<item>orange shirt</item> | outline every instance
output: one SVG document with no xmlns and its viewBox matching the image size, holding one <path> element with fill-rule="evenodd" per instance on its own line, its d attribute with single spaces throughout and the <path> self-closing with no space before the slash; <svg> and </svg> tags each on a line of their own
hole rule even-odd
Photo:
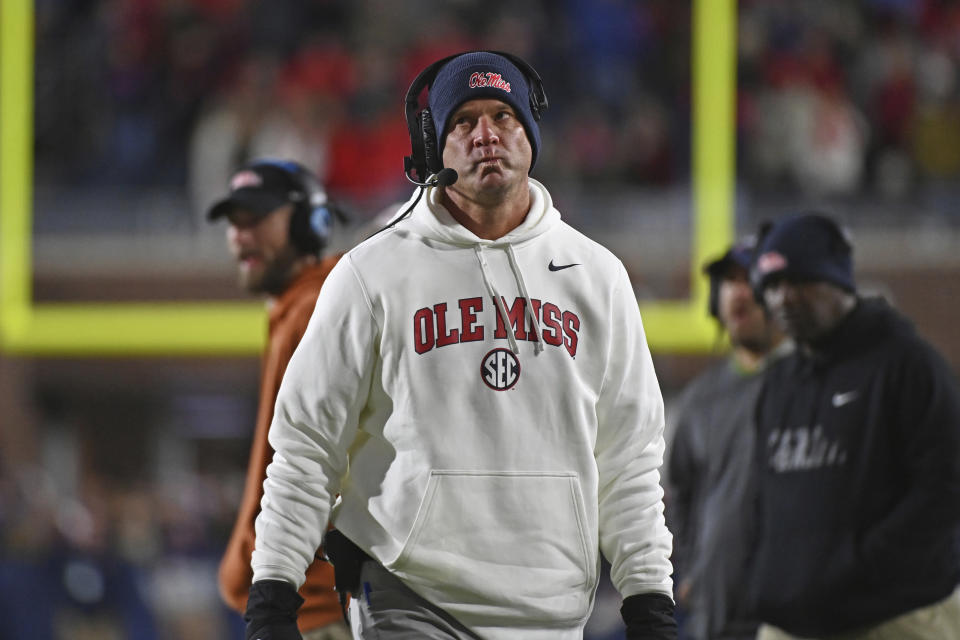
<svg viewBox="0 0 960 640">
<path fill-rule="evenodd" d="M 259 405 L 243 495 L 237 519 L 219 568 L 219 585 L 221 594 L 227 605 L 243 614 L 245 610 L 252 577 L 251 558 L 255 540 L 254 523 L 259 512 L 267 466 L 272 461 L 273 451 L 266 439 L 274 411 L 276 396 L 287 365 L 305 330 L 324 280 L 340 256 L 324 258 L 320 263 L 304 270 L 279 297 L 269 314 L 269 337 L 262 364 Z M 298 625 L 302 632 L 327 625 L 343 618 L 334 588 L 333 566 L 318 557 L 306 570 L 306 581 L 298 592 L 305 601 L 298 614 Z"/>
</svg>

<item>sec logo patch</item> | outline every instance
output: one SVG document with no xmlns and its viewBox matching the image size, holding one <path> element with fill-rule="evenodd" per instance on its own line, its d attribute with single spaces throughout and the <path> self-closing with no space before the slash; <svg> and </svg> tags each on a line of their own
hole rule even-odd
<svg viewBox="0 0 960 640">
<path fill-rule="evenodd" d="M 518 381 L 521 370 L 519 361 L 513 352 L 504 348 L 498 348 L 490 351 L 482 358 L 480 369 L 481 377 L 486 385 L 492 389 L 502 391 L 512 388 Z"/>
</svg>

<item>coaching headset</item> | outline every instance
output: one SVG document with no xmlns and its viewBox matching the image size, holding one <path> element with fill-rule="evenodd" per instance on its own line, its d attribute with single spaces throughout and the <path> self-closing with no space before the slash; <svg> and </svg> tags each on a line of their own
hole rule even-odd
<svg viewBox="0 0 960 640">
<path fill-rule="evenodd" d="M 279 161 L 277 165 L 290 171 L 295 182 L 300 188 L 290 193 L 290 198 L 295 207 L 290 223 L 290 238 L 292 243 L 301 253 L 318 254 L 328 244 L 334 218 L 345 220 L 345 215 L 328 198 L 324 188 L 313 174 L 298 163 L 287 161 Z"/>
<path fill-rule="evenodd" d="M 428 186 L 427 181 L 428 176 L 443 172 L 442 158 L 438 145 L 438 137 L 433 118 L 429 108 L 419 109 L 419 97 L 424 88 L 430 87 L 441 69 L 449 62 L 464 55 L 475 53 L 488 53 L 500 56 L 508 60 L 524 75 L 529 91 L 529 107 L 534 119 L 538 122 L 548 106 L 548 100 L 539 75 L 532 67 L 519 57 L 505 52 L 488 50 L 478 50 L 458 53 L 439 60 L 426 67 L 412 82 L 405 97 L 405 115 L 411 142 L 411 155 L 404 158 L 404 173 L 410 181 L 421 186 Z M 436 183 L 445 186 L 455 183 L 456 173 L 450 169 L 450 175 L 437 176 Z M 414 174 L 415 178 L 411 176 L 411 170 Z"/>
</svg>

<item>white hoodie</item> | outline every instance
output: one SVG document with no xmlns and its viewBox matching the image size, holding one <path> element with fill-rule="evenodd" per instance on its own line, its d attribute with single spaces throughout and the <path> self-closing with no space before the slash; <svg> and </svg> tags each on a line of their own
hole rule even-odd
<svg viewBox="0 0 960 640">
<path fill-rule="evenodd" d="M 411 588 L 485 638 L 579 638 L 592 608 L 602 552 L 612 565 L 611 580 L 624 597 L 649 591 L 671 595 L 670 535 L 664 524 L 659 471 L 664 449 L 662 400 L 632 288 L 623 265 L 608 251 L 562 222 L 545 187 L 530 179 L 532 208 L 521 225 L 499 240 L 482 240 L 454 220 L 439 202 L 439 189 L 431 188 L 409 218 L 355 247 L 329 274 L 305 334 L 284 375 L 268 440 L 276 452 L 268 469 L 253 558 L 254 580 L 279 579 L 300 586 L 329 521 Z"/>
</svg>

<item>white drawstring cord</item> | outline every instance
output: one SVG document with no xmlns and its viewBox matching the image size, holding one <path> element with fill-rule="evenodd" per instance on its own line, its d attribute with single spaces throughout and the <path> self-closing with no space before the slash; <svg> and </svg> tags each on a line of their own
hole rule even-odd
<svg viewBox="0 0 960 640">
<path fill-rule="evenodd" d="M 530 320 L 531 324 L 531 328 L 536 338 L 535 354 L 543 351 L 544 347 L 540 334 L 538 319 L 534 310 L 530 296 L 527 292 L 523 278 L 517 262 L 515 256 L 512 245 L 507 244 L 507 253 L 511 267 L 521 293 L 525 301 L 526 313 Z"/>
<path fill-rule="evenodd" d="M 501 297 L 494 287 L 486 269 L 487 265 L 481 244 L 476 244 L 474 247 L 479 262 L 484 283 L 488 292 L 493 298 L 497 309 L 503 322 L 506 327 L 508 342 L 513 353 L 519 355 L 519 348 L 516 339 L 514 330 Z"/>
</svg>

